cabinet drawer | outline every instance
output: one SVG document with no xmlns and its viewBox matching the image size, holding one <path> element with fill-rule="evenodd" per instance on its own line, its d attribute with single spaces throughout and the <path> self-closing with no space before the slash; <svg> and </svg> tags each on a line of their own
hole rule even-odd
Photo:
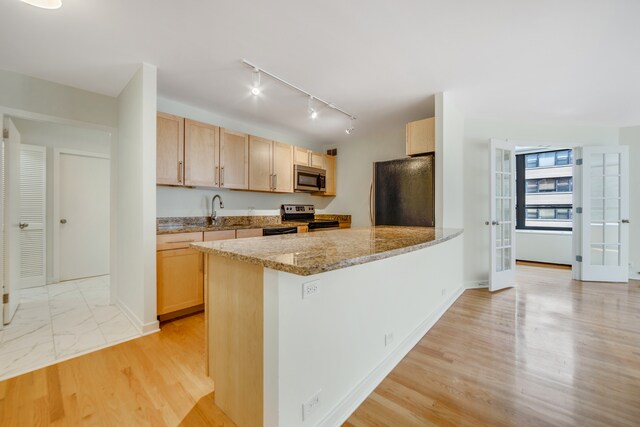
<svg viewBox="0 0 640 427">
<path fill-rule="evenodd" d="M 236 230 L 224 230 L 222 231 L 214 231 L 204 232 L 204 241 L 212 241 L 221 240 L 236 239 Z"/>
<path fill-rule="evenodd" d="M 157 250 L 164 250 L 185 248 L 189 247 L 190 243 L 195 242 L 203 242 L 203 236 L 201 232 L 193 232 L 191 233 L 181 233 L 173 234 L 157 235 Z"/>
<path fill-rule="evenodd" d="M 236 230 L 236 237 L 239 238 L 259 237 L 263 236 L 263 229 L 261 228 L 259 229 L 242 229 Z"/>
</svg>

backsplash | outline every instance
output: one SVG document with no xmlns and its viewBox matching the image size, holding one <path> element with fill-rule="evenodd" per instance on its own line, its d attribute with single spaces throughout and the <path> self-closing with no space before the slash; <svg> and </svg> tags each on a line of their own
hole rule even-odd
<svg viewBox="0 0 640 427">
<path fill-rule="evenodd" d="M 157 217 L 205 217 L 211 215 L 211 200 L 214 194 L 218 194 L 223 198 L 225 209 L 220 209 L 216 201 L 217 215 L 227 217 L 234 216 L 249 216 L 280 215 L 280 204 L 314 204 L 318 213 L 326 211 L 333 198 L 329 197 L 313 196 L 307 193 L 282 194 L 238 191 L 232 191 L 225 189 L 184 188 L 178 187 L 157 186 Z"/>
</svg>

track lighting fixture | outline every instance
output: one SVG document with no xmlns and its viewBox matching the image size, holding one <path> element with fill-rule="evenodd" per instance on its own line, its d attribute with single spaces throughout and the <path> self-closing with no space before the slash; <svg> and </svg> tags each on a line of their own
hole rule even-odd
<svg viewBox="0 0 640 427">
<path fill-rule="evenodd" d="M 312 96 L 309 97 L 308 106 L 308 111 L 311 119 L 316 119 L 318 115 L 318 112 L 313 108 L 312 103 L 314 98 Z"/>
<path fill-rule="evenodd" d="M 260 95 L 261 91 L 260 85 L 261 81 L 261 77 L 259 68 L 254 68 L 254 83 L 251 92 L 254 96 L 256 96 Z"/>
<path fill-rule="evenodd" d="M 344 110 L 331 103 L 312 95 L 308 92 L 276 75 L 261 68 L 244 59 L 242 63 L 252 68 L 254 73 L 254 82 L 250 92 L 257 97 L 261 93 L 260 82 L 261 74 L 263 73 L 268 76 L 277 81 L 308 96 L 308 111 L 310 119 L 316 119 L 318 116 L 318 111 L 313 105 L 315 100 L 316 107 L 320 103 L 348 117 L 350 121 L 350 126 L 344 131 L 348 134 L 351 134 L 355 129 L 352 122 L 357 118 Z"/>
<path fill-rule="evenodd" d="M 351 116 L 349 119 L 349 127 L 345 129 L 345 133 L 348 134 L 350 134 L 355 130 L 353 122 L 355 119 L 355 117 Z"/>
</svg>

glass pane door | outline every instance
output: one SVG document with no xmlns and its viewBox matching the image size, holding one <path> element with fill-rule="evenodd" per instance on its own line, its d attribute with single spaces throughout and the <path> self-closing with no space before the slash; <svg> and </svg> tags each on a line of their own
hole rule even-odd
<svg viewBox="0 0 640 427">
<path fill-rule="evenodd" d="M 491 140 L 491 196 L 492 202 L 490 228 L 491 226 L 491 261 L 490 290 L 497 290 L 514 285 L 515 279 L 515 175 L 515 154 L 512 145 L 507 141 Z"/>
<path fill-rule="evenodd" d="M 582 280 L 613 281 L 626 281 L 628 277 L 628 225 L 628 179 L 626 147 L 584 147 L 583 152 L 583 164 L 582 169 L 583 191 L 582 198 L 584 207 L 581 228 L 583 233 L 582 256 Z"/>
</svg>

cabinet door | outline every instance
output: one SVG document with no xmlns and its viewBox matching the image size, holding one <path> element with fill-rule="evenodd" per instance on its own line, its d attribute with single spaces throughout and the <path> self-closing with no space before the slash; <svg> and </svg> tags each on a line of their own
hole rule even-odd
<svg viewBox="0 0 640 427">
<path fill-rule="evenodd" d="M 220 130 L 220 187 L 232 189 L 248 189 L 248 176 L 249 138 L 247 134 L 237 132 L 222 128 Z"/>
<path fill-rule="evenodd" d="M 326 168 L 324 158 L 325 158 L 323 154 L 315 152 L 311 152 L 310 156 L 311 162 L 311 166 L 317 168 L 324 169 Z"/>
<path fill-rule="evenodd" d="M 294 147 L 294 160 L 295 164 L 299 165 L 310 166 L 311 159 L 310 156 L 310 150 L 303 148 L 298 147 Z"/>
<path fill-rule="evenodd" d="M 203 295 L 204 291 L 203 254 L 193 249 L 174 249 L 157 252 L 157 314 L 161 315 L 196 306 L 204 303 Z"/>
<path fill-rule="evenodd" d="M 249 189 L 257 191 L 273 191 L 273 174 L 271 157 L 272 153 L 272 148 L 273 142 L 260 137 L 250 136 L 249 139 Z"/>
<path fill-rule="evenodd" d="M 264 229 L 261 228 L 257 229 L 242 229 L 236 230 L 236 237 L 240 239 L 240 238 L 261 237 L 263 236 L 263 230 Z"/>
<path fill-rule="evenodd" d="M 273 180 L 274 192 L 293 193 L 294 189 L 293 165 L 294 161 L 294 146 L 289 145 L 274 141 L 272 154 L 273 162 Z"/>
<path fill-rule="evenodd" d="M 205 242 L 210 241 L 225 240 L 236 239 L 236 230 L 222 230 L 220 231 L 212 231 L 204 232 L 203 238 Z"/>
<path fill-rule="evenodd" d="M 336 181 L 337 173 L 337 160 L 336 156 L 325 155 L 324 157 L 326 172 L 326 190 L 324 194 L 326 196 L 336 196 L 337 180 Z"/>
<path fill-rule="evenodd" d="M 218 187 L 218 177 L 216 173 L 216 163 L 218 140 L 219 136 L 217 127 L 212 125 L 206 124 L 187 119 L 185 120 L 184 165 L 184 184 L 188 186 L 213 187 Z"/>
<path fill-rule="evenodd" d="M 411 122 L 406 125 L 406 154 L 409 155 L 423 154 L 435 151 L 435 118 L 427 118 L 427 119 Z"/>
<path fill-rule="evenodd" d="M 184 161 L 184 119 L 179 117 L 163 113 L 157 113 L 157 149 L 156 160 L 157 166 L 156 183 L 162 185 L 183 185 Z"/>
</svg>

